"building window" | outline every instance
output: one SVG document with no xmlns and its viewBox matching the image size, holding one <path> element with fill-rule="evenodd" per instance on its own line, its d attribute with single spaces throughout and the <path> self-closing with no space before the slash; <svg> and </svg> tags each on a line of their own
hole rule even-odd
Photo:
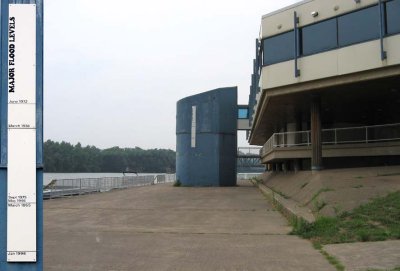
<svg viewBox="0 0 400 271">
<path fill-rule="evenodd" d="M 395 0 L 386 3 L 387 24 L 387 34 L 392 34 L 399 33 L 400 31 L 400 0 Z"/>
<path fill-rule="evenodd" d="M 355 12 L 338 17 L 338 30 L 339 46 L 345 46 L 374 39 L 378 39 L 380 35 L 380 27 L 379 23 L 380 19 L 380 11 L 378 6 L 375 6 L 368 8 Z"/>
<path fill-rule="evenodd" d="M 336 18 L 307 26 L 302 28 L 302 55 L 309 55 L 317 53 L 336 48 L 338 46 L 337 37 L 337 22 Z"/>
<path fill-rule="evenodd" d="M 238 119 L 248 119 L 249 117 L 249 112 L 248 108 L 239 108 L 238 111 Z"/>
<path fill-rule="evenodd" d="M 282 34 L 269 38 L 263 40 L 263 65 L 268 65 L 289 60 L 294 59 L 294 30 L 286 33 Z"/>
<path fill-rule="evenodd" d="M 299 57 L 311 55 L 341 47 L 373 40 L 380 38 L 380 13 L 379 4 L 374 6 L 360 10 L 334 18 L 300 28 L 300 44 Z M 294 31 L 288 32 L 264 39 L 262 43 L 262 52 L 263 65 L 269 65 L 294 59 L 295 55 L 294 45 Z M 386 32 L 388 35 L 400 33 L 400 0 L 391 0 L 386 2 Z"/>
</svg>

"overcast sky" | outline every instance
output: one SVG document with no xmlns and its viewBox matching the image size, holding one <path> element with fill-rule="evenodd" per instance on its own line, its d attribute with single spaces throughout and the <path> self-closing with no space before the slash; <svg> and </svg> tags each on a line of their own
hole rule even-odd
<svg viewBox="0 0 400 271">
<path fill-rule="evenodd" d="M 259 32 L 262 15 L 298 1 L 294 0 L 155 0 L 151 1 L 121 0 L 117 1 L 101 0 L 50 0 L 45 2 L 45 139 L 60 140 L 105 148 L 114 146 L 175 149 L 175 126 L 176 102 L 181 98 L 220 87 L 239 86 L 239 104 L 247 104 L 252 66 L 255 51 L 254 44 Z M 245 145 L 244 132 L 239 135 L 239 145 Z"/>
</svg>

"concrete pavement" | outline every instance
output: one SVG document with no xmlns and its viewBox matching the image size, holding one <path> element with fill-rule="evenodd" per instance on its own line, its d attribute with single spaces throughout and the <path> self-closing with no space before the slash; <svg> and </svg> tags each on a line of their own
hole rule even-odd
<svg viewBox="0 0 400 271">
<path fill-rule="evenodd" d="M 400 267 L 400 240 L 391 240 L 393 241 L 371 242 L 353 243 L 328 245 L 324 246 L 325 251 L 334 256 L 343 264 L 345 265 L 347 271 L 363 271 L 375 269 L 384 270 L 390 270 Z"/>
<path fill-rule="evenodd" d="M 169 185 L 157 185 L 63 199 L 45 201 L 45 252 L 45 271 L 89 271 L 176 270 L 269 270 L 273 271 L 308 270 L 335 270 L 309 242 L 288 234 L 290 229 L 285 218 L 268 204 L 258 189 L 246 183 L 238 187 L 226 188 L 176 188 Z"/>
</svg>

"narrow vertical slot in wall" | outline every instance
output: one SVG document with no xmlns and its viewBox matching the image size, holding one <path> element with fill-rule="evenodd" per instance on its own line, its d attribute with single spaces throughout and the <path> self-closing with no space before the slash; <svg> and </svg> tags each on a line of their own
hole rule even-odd
<svg viewBox="0 0 400 271">
<path fill-rule="evenodd" d="M 192 148 L 196 148 L 196 112 L 197 108 L 196 106 L 192 106 L 192 116 L 191 133 L 191 146 Z"/>
</svg>

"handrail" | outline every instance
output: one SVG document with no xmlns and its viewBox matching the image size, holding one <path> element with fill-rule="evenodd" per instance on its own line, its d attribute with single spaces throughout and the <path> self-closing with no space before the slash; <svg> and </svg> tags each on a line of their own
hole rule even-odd
<svg viewBox="0 0 400 271">
<path fill-rule="evenodd" d="M 176 178 L 176 174 L 159 174 L 157 175 L 127 176 L 119 177 L 82 178 L 70 179 L 57 179 L 52 181 L 49 185 L 45 186 L 43 191 L 44 199 L 48 199 L 78 195 L 82 195 L 92 193 L 105 192 L 117 189 L 124 189 L 134 187 L 150 185 L 173 182 Z"/>
<path fill-rule="evenodd" d="M 395 123 L 391 124 L 385 124 L 366 126 L 322 129 L 322 144 L 325 145 L 352 144 L 362 143 L 366 144 L 370 143 L 383 142 L 400 141 L 400 123 Z M 269 138 L 260 151 L 261 156 L 268 154 L 275 148 L 286 147 L 307 146 L 311 145 L 311 133 L 310 129 L 305 131 L 299 131 L 280 133 L 275 133 Z M 287 138 L 291 136 L 290 140 Z"/>
</svg>

